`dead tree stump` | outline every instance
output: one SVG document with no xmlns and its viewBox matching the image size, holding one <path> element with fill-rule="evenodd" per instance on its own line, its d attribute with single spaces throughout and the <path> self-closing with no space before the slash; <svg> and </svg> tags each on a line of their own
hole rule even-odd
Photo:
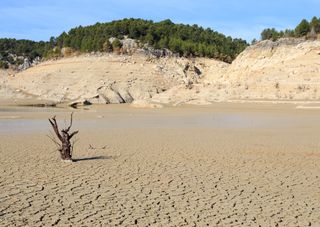
<svg viewBox="0 0 320 227">
<path fill-rule="evenodd" d="M 57 142 L 54 138 L 51 138 L 56 145 L 58 146 L 58 150 L 60 153 L 61 159 L 64 161 L 68 161 L 72 162 L 72 158 L 73 146 L 70 141 L 72 138 L 72 137 L 76 135 L 79 131 L 75 131 L 71 133 L 69 133 L 70 130 L 72 126 L 73 117 L 73 113 L 71 114 L 70 125 L 66 129 L 62 129 L 60 133 L 57 122 L 55 116 L 50 119 L 49 120 L 50 123 L 56 135 L 60 142 L 61 143 Z"/>
</svg>

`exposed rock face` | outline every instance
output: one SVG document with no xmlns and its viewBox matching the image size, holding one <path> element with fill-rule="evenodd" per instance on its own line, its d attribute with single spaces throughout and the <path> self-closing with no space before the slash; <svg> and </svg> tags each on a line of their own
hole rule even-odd
<svg viewBox="0 0 320 227">
<path fill-rule="evenodd" d="M 31 63 L 32 64 L 28 58 L 25 58 L 24 61 L 24 63 L 19 66 L 18 69 L 19 70 L 25 70 L 31 67 Z"/>
<path fill-rule="evenodd" d="M 120 41 L 122 45 L 123 54 L 124 53 L 132 54 L 135 53 L 138 49 L 138 44 L 136 40 L 125 37 L 124 39 L 118 41 Z M 110 39 L 109 37 L 109 42 L 112 43 L 117 39 L 113 37 L 111 37 Z"/>
<path fill-rule="evenodd" d="M 201 72 L 199 68 L 194 65 L 194 63 L 190 63 L 188 62 L 185 66 L 183 70 L 184 76 L 185 74 L 184 82 L 187 88 L 191 89 L 193 85 L 193 84 L 198 83 L 201 77 Z"/>
<path fill-rule="evenodd" d="M 260 42 L 253 46 L 248 47 L 231 65 L 214 60 L 197 58 L 192 60 L 181 58 L 148 56 L 144 54 L 122 55 L 89 55 L 62 59 L 55 61 L 43 62 L 37 66 L 21 72 L 14 77 L 10 77 L 7 84 L 12 90 L 18 90 L 24 93 L 33 95 L 42 99 L 70 103 L 92 103 L 109 104 L 131 103 L 137 100 L 146 100 L 150 102 L 170 103 L 176 105 L 184 103 L 197 104 L 205 104 L 218 101 L 247 100 L 281 100 L 285 101 L 312 100 L 320 101 L 320 41 L 309 41 L 290 39 L 283 39 L 276 42 L 268 41 Z"/>
<path fill-rule="evenodd" d="M 230 82 L 229 91 L 234 90 L 233 98 L 244 99 L 258 99 L 281 100 L 320 100 L 320 76 L 319 78 L 320 67 L 319 63 L 320 57 L 317 53 L 320 49 L 320 41 L 305 41 L 293 39 L 283 39 L 276 42 L 267 41 L 261 42 L 254 46 L 250 47 L 246 50 L 233 62 L 225 76 L 225 80 Z"/>
<path fill-rule="evenodd" d="M 21 72 L 9 80 L 9 85 L 14 88 L 46 100 L 51 100 L 60 103 L 94 103 L 109 104 L 130 103 L 136 100 L 146 100 L 179 84 L 187 77 L 194 73 L 195 67 L 190 65 L 194 64 L 187 59 L 165 58 L 151 58 L 141 55 L 116 55 L 110 54 L 99 56 L 91 55 L 65 58 L 54 61 L 43 62 L 37 66 Z"/>
<path fill-rule="evenodd" d="M 151 57 L 161 58 L 164 57 L 179 57 L 179 54 L 174 54 L 174 53 L 167 49 L 163 49 L 159 50 L 160 49 L 155 49 L 147 45 L 142 49 L 138 49 L 137 52 L 144 55 Z"/>
<path fill-rule="evenodd" d="M 124 48 L 125 53 L 134 53 L 138 47 L 138 45 L 136 41 L 137 40 L 127 38 L 122 40 L 121 41 L 123 50 Z"/>
<path fill-rule="evenodd" d="M 143 47 L 141 43 L 139 46 L 139 44 L 136 40 L 125 37 L 124 39 L 118 41 L 120 41 L 122 45 L 122 52 L 128 54 L 134 54 L 134 53 L 149 57 L 161 58 L 166 57 L 179 57 L 179 54 L 175 54 L 169 50 L 167 49 L 155 49 L 147 44 L 143 44 Z M 112 37 L 108 39 L 111 44 L 117 38 Z"/>
<path fill-rule="evenodd" d="M 32 62 L 32 66 L 33 66 L 37 65 L 41 63 L 41 58 L 39 56 L 35 58 Z"/>
<path fill-rule="evenodd" d="M 108 89 L 101 89 L 97 92 L 99 92 L 99 97 L 100 97 L 104 100 L 106 104 L 118 104 L 125 103 L 125 101 L 124 101 L 119 93 L 110 88 L 106 88 Z"/>
<path fill-rule="evenodd" d="M 128 92 L 127 87 L 123 86 L 124 87 L 115 86 L 115 84 L 104 87 L 106 86 L 104 86 L 97 89 L 98 96 L 93 97 L 99 100 L 98 103 L 101 103 L 101 101 L 106 104 L 114 104 L 129 103 L 133 102 L 134 99 L 130 93 Z M 92 97 L 91 100 L 93 99 Z"/>
<path fill-rule="evenodd" d="M 191 90 L 186 90 L 181 86 L 176 86 L 161 94 L 155 96 L 152 100 L 165 103 L 186 103 L 202 101 L 212 102 L 221 101 L 244 100 L 300 101 L 320 101 L 320 41 L 309 41 L 294 39 L 282 39 L 276 42 L 268 41 L 259 42 L 255 45 L 249 47 L 237 57 L 237 59 L 229 66 L 220 65 L 221 68 L 215 67 L 211 73 L 204 75 L 199 84 L 194 83 Z M 213 71 L 218 69 L 219 73 Z"/>
<path fill-rule="evenodd" d="M 135 100 L 134 99 L 127 89 L 125 88 L 119 88 L 117 92 L 118 92 L 118 93 L 125 103 L 131 103 Z"/>
<path fill-rule="evenodd" d="M 23 60 L 23 64 L 22 64 L 18 66 L 18 70 L 21 71 L 25 70 L 40 63 L 41 62 L 41 58 L 40 57 L 36 57 L 33 61 L 31 61 L 27 58 L 24 58 Z"/>
</svg>

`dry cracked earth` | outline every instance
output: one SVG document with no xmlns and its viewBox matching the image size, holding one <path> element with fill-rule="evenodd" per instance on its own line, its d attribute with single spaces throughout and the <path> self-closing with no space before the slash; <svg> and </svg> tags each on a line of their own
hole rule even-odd
<svg viewBox="0 0 320 227">
<path fill-rule="evenodd" d="M 181 128 L 167 126 L 156 128 L 137 128 L 86 130 L 80 131 L 79 140 L 75 148 L 76 163 L 62 163 L 52 143 L 42 133 L 0 134 L 0 144 L 0 226 L 7 226 L 316 226 L 320 224 L 320 168 L 319 135 L 310 127 L 301 128 L 229 129 L 189 127 Z"/>
</svg>

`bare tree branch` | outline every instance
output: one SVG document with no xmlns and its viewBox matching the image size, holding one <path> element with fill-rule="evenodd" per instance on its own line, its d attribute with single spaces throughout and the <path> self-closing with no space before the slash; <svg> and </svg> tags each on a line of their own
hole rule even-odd
<svg viewBox="0 0 320 227">
<path fill-rule="evenodd" d="M 72 132 L 69 136 L 69 140 L 70 139 L 80 131 L 74 131 L 76 132 Z"/>
<path fill-rule="evenodd" d="M 61 142 L 62 142 L 63 139 L 60 133 L 59 134 L 59 130 L 56 120 L 56 116 L 55 116 L 50 119 L 49 120 L 49 121 L 52 126 L 55 133 Z"/>
<path fill-rule="evenodd" d="M 64 131 L 69 132 L 72 126 L 73 120 L 73 113 L 75 112 L 72 112 L 70 118 L 70 123 L 69 127 Z"/>
</svg>

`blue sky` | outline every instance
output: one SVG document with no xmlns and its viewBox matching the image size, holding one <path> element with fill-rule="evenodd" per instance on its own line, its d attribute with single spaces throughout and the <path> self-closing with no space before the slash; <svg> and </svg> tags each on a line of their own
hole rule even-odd
<svg viewBox="0 0 320 227">
<path fill-rule="evenodd" d="M 174 22 L 178 23 L 197 24 L 204 27 L 209 27 L 217 31 L 236 38 L 243 38 L 250 41 L 254 38 L 259 38 L 262 30 L 268 27 L 274 27 L 278 29 L 293 28 L 304 18 L 309 20 L 314 16 L 319 16 L 320 0 L 210 0 L 198 0 L 194 1 L 188 0 L 153 0 L 149 1 L 145 0 L 1 0 L 0 5 L 0 37 L 7 37 L 20 39 L 47 40 L 52 36 L 56 36 L 78 25 L 89 25 L 98 22 L 106 22 L 126 18 L 137 18 L 150 19 L 156 21 L 160 21 L 166 19 L 170 19 Z"/>
</svg>

